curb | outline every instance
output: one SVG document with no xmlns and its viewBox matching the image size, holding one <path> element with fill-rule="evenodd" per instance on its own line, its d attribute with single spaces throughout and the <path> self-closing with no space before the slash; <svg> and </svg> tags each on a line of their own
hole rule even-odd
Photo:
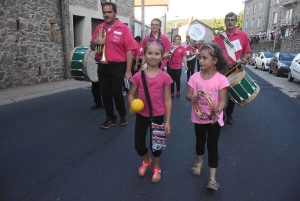
<svg viewBox="0 0 300 201">
<path fill-rule="evenodd" d="M 28 100 L 45 96 L 50 95 L 67 91 L 82 88 L 87 88 L 91 86 L 89 84 L 85 84 L 83 85 L 75 86 L 59 89 L 54 90 L 50 91 L 47 91 L 35 94 L 25 96 L 17 98 L 5 100 L 0 102 L 0 106 L 1 106 L 5 105 L 19 102 Z"/>
</svg>

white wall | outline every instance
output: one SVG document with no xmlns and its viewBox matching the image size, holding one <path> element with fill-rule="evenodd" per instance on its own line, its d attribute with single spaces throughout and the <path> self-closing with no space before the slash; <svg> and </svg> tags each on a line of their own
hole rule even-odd
<svg viewBox="0 0 300 201">
<path fill-rule="evenodd" d="M 74 34 L 73 19 L 73 15 L 81 16 L 85 17 L 81 26 L 83 27 L 82 34 L 81 32 L 80 37 L 77 37 L 77 42 L 83 46 L 89 46 L 92 35 L 92 18 L 99 19 L 103 19 L 102 8 L 100 4 L 98 4 L 98 11 L 89 9 L 83 7 L 70 5 L 69 7 L 70 29 L 72 45 L 74 48 Z M 118 17 L 122 23 L 127 23 L 130 28 L 130 18 L 117 15 L 117 19 Z"/>
</svg>

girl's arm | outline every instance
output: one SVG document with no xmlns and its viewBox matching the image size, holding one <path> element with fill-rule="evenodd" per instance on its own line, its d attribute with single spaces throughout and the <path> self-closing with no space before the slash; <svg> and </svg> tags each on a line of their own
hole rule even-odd
<svg viewBox="0 0 300 201">
<path fill-rule="evenodd" d="M 227 88 L 224 88 L 220 90 L 219 95 L 219 103 L 216 109 L 215 110 L 216 114 L 219 115 L 223 110 L 226 104 L 226 96 Z"/>
<path fill-rule="evenodd" d="M 135 99 L 135 95 L 137 90 L 137 86 L 133 84 L 132 83 L 128 97 L 129 106 L 130 106 L 132 101 Z M 130 112 L 133 116 L 134 115 L 136 114 L 131 110 L 131 106 L 130 108 Z"/>
<path fill-rule="evenodd" d="M 171 123 L 170 125 L 171 117 L 172 106 L 171 91 L 171 85 L 170 85 L 166 87 L 165 86 L 164 93 L 164 99 L 166 110 L 166 116 L 165 127 L 165 131 L 166 135 L 169 135 L 171 132 Z"/>
<path fill-rule="evenodd" d="M 187 100 L 192 102 L 196 102 L 197 100 L 197 95 L 192 94 L 194 93 L 194 87 L 193 89 L 190 85 L 187 93 L 186 96 L 186 98 Z"/>
<path fill-rule="evenodd" d="M 184 64 L 186 69 L 188 69 L 186 56 L 183 56 L 183 58 Z"/>
<path fill-rule="evenodd" d="M 216 123 L 218 121 L 219 117 L 219 115 L 223 110 L 226 104 L 226 94 L 227 88 L 223 88 L 225 89 L 221 89 L 219 92 L 219 103 L 217 107 L 216 109 L 215 107 L 215 111 L 213 115 L 212 116 L 213 121 L 212 124 Z"/>
</svg>

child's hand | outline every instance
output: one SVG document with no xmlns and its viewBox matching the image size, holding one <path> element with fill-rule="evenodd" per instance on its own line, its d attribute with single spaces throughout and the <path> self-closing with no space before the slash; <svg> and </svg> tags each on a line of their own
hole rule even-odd
<svg viewBox="0 0 300 201">
<path fill-rule="evenodd" d="M 129 111 L 130 111 L 130 114 L 134 116 L 136 113 L 133 111 L 132 111 L 131 107 Z"/>
<path fill-rule="evenodd" d="M 191 102 L 196 102 L 198 98 L 198 96 L 196 95 L 192 95 L 191 98 Z"/>
<path fill-rule="evenodd" d="M 217 109 L 216 108 L 212 117 L 213 122 L 211 123 L 213 124 L 217 122 L 219 118 L 219 113 L 220 115 L 221 110 Z"/>
<path fill-rule="evenodd" d="M 170 135 L 171 131 L 171 127 L 169 122 L 166 122 L 165 125 L 165 132 L 166 136 Z"/>
</svg>

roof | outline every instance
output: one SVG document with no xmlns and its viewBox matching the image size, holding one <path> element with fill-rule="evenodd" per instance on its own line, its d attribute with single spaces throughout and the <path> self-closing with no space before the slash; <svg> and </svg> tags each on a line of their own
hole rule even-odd
<svg viewBox="0 0 300 201">
<path fill-rule="evenodd" d="M 195 19 L 197 20 L 194 20 L 189 23 L 184 24 L 179 27 L 182 27 L 183 26 L 192 24 L 196 22 L 200 23 L 210 29 L 213 30 L 213 28 L 212 28 L 199 20 Z"/>
<path fill-rule="evenodd" d="M 168 6 L 169 2 L 169 0 L 145 0 L 145 6 Z M 135 7 L 141 7 L 142 5 L 142 0 L 135 0 Z"/>
</svg>

